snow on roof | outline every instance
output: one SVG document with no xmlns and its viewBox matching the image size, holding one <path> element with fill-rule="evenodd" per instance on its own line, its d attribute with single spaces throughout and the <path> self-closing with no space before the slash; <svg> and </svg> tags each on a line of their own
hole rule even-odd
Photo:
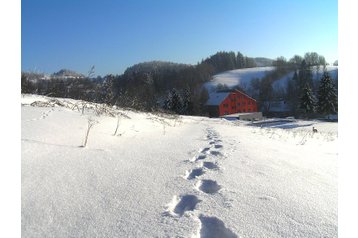
<svg viewBox="0 0 358 238">
<path fill-rule="evenodd" d="M 257 100 L 253 98 L 247 94 L 237 89 L 233 90 L 235 91 L 231 91 L 235 93 L 240 93 L 249 98 L 250 99 L 254 100 L 255 101 Z"/>
<path fill-rule="evenodd" d="M 215 105 L 215 106 L 220 104 L 230 93 L 231 92 L 220 92 L 216 93 L 213 93 L 209 94 L 209 98 L 206 105 Z"/>
</svg>

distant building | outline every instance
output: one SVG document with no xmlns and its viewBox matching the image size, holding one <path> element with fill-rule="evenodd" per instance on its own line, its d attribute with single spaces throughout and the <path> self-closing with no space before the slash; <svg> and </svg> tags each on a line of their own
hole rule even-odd
<svg viewBox="0 0 358 238">
<path fill-rule="evenodd" d="M 221 117 L 229 120 L 242 120 L 251 121 L 262 120 L 263 118 L 262 112 L 250 112 L 248 113 L 239 113 L 231 114 L 223 116 Z"/>
<path fill-rule="evenodd" d="M 209 116 L 214 117 L 218 117 L 231 114 L 239 113 L 243 113 L 258 112 L 258 108 L 256 100 L 252 98 L 246 94 L 240 91 L 235 89 L 236 90 L 225 91 L 221 91 L 210 94 L 208 100 L 206 104 Z"/>
<path fill-rule="evenodd" d="M 286 101 L 283 99 L 275 99 L 277 100 L 267 101 L 263 102 L 262 105 L 263 108 L 261 110 L 265 112 L 263 113 L 267 116 L 274 117 L 284 117 L 291 116 L 293 115 L 293 111 L 292 111 L 290 106 L 287 101 Z"/>
</svg>

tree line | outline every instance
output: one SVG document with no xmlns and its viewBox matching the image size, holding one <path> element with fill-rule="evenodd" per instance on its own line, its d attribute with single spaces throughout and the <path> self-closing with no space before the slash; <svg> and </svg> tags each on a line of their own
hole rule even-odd
<svg viewBox="0 0 358 238">
<path fill-rule="evenodd" d="M 42 79 L 36 75 L 23 72 L 21 76 L 21 93 L 29 93 L 59 97 L 64 97 L 114 105 L 146 111 L 166 110 L 173 113 L 191 115 L 206 115 L 205 104 L 208 98 L 208 91 L 202 86 L 211 79 L 212 75 L 228 70 L 255 67 L 256 63 L 254 58 L 247 57 L 240 53 L 220 51 L 195 65 L 187 65 L 156 61 L 141 63 L 130 67 L 121 75 L 108 74 L 103 77 L 94 78 L 93 66 L 87 76 L 82 78 L 54 78 L 50 80 Z M 317 86 L 313 83 L 311 71 L 312 67 L 326 66 L 325 58 L 312 51 L 312 53 L 306 53 L 303 57 L 296 55 L 289 60 L 279 56 L 273 63 L 276 68 L 273 72 L 260 79 L 251 80 L 251 94 L 262 106 L 266 102 L 274 99 L 276 95 L 272 88 L 272 83 L 290 71 L 295 70 L 294 78 L 288 83 L 286 95 L 281 95 L 290 103 L 295 112 L 299 112 L 301 97 L 307 84 L 317 97 Z"/>
<path fill-rule="evenodd" d="M 121 75 L 115 75 L 109 74 L 103 77 L 98 77 L 94 80 L 89 76 L 76 79 L 72 79 L 54 78 L 50 80 L 46 80 L 38 77 L 33 81 L 33 75 L 23 72 L 21 76 L 21 87 L 22 93 L 31 93 L 59 97 L 65 97 L 115 105 L 123 107 L 128 107 L 140 110 L 149 111 L 164 109 L 177 113 L 192 115 L 205 115 L 205 104 L 208 98 L 208 92 L 202 85 L 211 79 L 211 76 L 219 72 L 238 68 L 255 67 L 254 59 L 244 56 L 239 51 L 236 55 L 234 52 L 219 52 L 201 61 L 196 65 L 187 65 L 156 61 L 141 63 L 130 67 Z"/>
<path fill-rule="evenodd" d="M 338 112 L 338 77 L 335 82 L 329 74 L 326 69 L 327 64 L 325 58 L 315 52 L 307 52 L 303 57 L 298 55 L 293 56 L 290 60 L 287 60 L 283 57 L 278 57 L 273 63 L 274 67 L 275 65 L 277 69 L 260 80 L 252 81 L 252 86 L 258 93 L 258 100 L 263 107 L 263 111 L 269 112 L 270 102 L 276 100 L 283 100 L 287 102 L 292 114 L 296 116 L 312 117 L 316 117 L 320 115 L 337 114 Z M 293 70 L 294 72 L 293 77 L 288 80 L 285 91 L 278 91 L 274 92 L 272 85 L 274 81 L 282 77 Z M 323 72 L 322 77 L 314 81 L 313 74 L 314 69 L 318 73 L 321 69 Z"/>
</svg>

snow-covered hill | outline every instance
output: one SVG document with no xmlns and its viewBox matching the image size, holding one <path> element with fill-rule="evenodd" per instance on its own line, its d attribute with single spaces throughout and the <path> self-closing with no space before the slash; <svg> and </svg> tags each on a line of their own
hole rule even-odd
<svg viewBox="0 0 358 238">
<path fill-rule="evenodd" d="M 221 84 L 226 85 L 231 88 L 237 86 L 239 86 L 244 89 L 250 92 L 251 81 L 256 78 L 261 79 L 268 73 L 274 71 L 275 67 L 256 67 L 254 68 L 250 68 L 240 69 L 228 71 L 214 75 L 212 80 L 204 85 L 211 93 L 217 85 Z M 292 71 L 274 82 L 273 85 L 274 90 L 286 90 L 287 86 L 287 81 L 293 77 L 294 72 Z M 320 80 L 323 73 L 323 66 L 317 70 L 317 67 L 312 67 L 313 80 L 315 81 Z M 337 79 L 338 75 L 338 66 L 327 66 L 326 69 L 333 79 Z"/>
<path fill-rule="evenodd" d="M 255 124 L 198 117 L 178 117 L 169 115 L 144 113 L 112 108 L 100 105 L 67 99 L 58 99 L 28 95 L 22 95 L 22 133 L 21 137 L 22 159 L 22 209 L 21 216 L 23 237 L 260 237 L 337 237 L 337 123 L 325 123 L 317 121 L 264 121 Z M 97 122 L 90 131 L 87 146 L 82 148 L 89 120 Z M 312 125 L 318 129 L 318 133 L 312 133 Z"/>
<path fill-rule="evenodd" d="M 231 88 L 239 85 L 243 87 L 249 87 L 250 85 L 251 80 L 257 78 L 261 79 L 262 78 L 267 74 L 265 73 L 271 72 L 276 68 L 274 67 L 257 67 L 253 68 L 249 68 L 232 70 L 221 73 L 218 74 L 213 76 L 213 79 L 209 82 L 205 84 L 206 89 L 207 88 L 209 92 L 213 91 L 217 85 L 221 84 L 226 85 Z"/>
<path fill-rule="evenodd" d="M 294 72 L 291 72 L 289 73 L 273 83 L 273 89 L 277 91 L 278 90 L 282 90 L 286 91 L 287 87 L 288 80 L 292 79 Z M 312 70 L 312 77 L 314 82 L 318 82 L 321 78 L 323 74 L 323 67 L 318 68 L 318 71 L 316 67 L 313 67 Z M 338 77 L 338 66 L 327 66 L 326 69 L 332 78 L 332 79 L 336 80 Z"/>
</svg>

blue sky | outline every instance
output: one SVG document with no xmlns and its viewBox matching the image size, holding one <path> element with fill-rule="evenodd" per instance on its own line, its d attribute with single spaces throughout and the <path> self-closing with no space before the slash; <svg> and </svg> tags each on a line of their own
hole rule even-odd
<svg viewBox="0 0 358 238">
<path fill-rule="evenodd" d="M 85 74 L 93 64 L 96 68 L 96 73 L 103 76 L 110 73 L 121 74 L 128 67 L 139 62 L 158 60 L 194 64 L 219 51 L 239 51 L 247 56 L 275 58 L 279 56 L 290 58 L 295 54 L 304 55 L 304 53 L 314 51 L 325 56 L 328 63 L 338 59 L 338 2 L 333 0 L 290 0 L 284 1 L 272 0 L 268 1 L 248 0 L 198 0 L 194 1 L 184 0 L 101 0 L 21 0 L 21 68 L 26 71 L 30 70 L 51 73 L 63 68 L 71 69 Z"/>
</svg>

